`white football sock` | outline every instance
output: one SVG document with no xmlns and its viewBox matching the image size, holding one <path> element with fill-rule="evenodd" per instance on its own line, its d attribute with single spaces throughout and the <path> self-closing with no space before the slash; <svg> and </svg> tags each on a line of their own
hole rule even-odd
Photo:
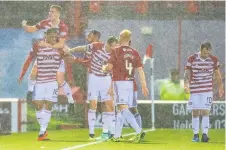
<svg viewBox="0 0 226 150">
<path fill-rule="evenodd" d="M 209 116 L 202 116 L 202 133 L 203 133 L 208 135 L 209 123 Z"/>
<path fill-rule="evenodd" d="M 50 121 L 51 115 L 51 111 L 47 110 L 44 109 L 43 112 L 43 120 L 41 128 L 41 132 L 45 132 L 48 126 L 48 124 Z"/>
<path fill-rule="evenodd" d="M 96 110 L 89 109 L 88 114 L 88 118 L 89 130 L 89 134 L 94 134 L 94 129 L 96 118 Z"/>
<path fill-rule="evenodd" d="M 115 135 L 114 133 L 114 137 L 116 138 L 119 138 L 121 135 L 123 126 L 124 120 L 121 113 L 119 112 L 118 111 L 116 118 Z"/>
<path fill-rule="evenodd" d="M 108 125 L 109 133 L 111 134 L 115 134 L 115 132 L 116 120 L 115 113 L 113 112 L 108 112 L 109 116 L 108 117 Z"/>
<path fill-rule="evenodd" d="M 199 132 L 199 117 L 195 117 L 195 119 L 192 115 L 192 124 L 193 132 L 194 134 L 198 134 Z"/>
<path fill-rule="evenodd" d="M 140 127 L 141 129 L 142 127 L 142 122 L 141 117 L 139 113 L 135 113 L 137 114 L 134 114 L 135 120 L 136 118 L 137 123 Z"/>
<path fill-rule="evenodd" d="M 131 126 L 136 132 L 138 134 L 140 134 L 142 130 L 137 123 L 135 118 L 133 114 L 130 112 L 128 108 L 123 110 L 122 111 L 122 115 L 124 119 L 125 117 L 125 119 Z"/>
</svg>

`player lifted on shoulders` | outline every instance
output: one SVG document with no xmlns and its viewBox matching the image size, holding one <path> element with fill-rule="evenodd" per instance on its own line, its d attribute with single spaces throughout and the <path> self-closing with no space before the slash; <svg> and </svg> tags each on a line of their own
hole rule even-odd
<svg viewBox="0 0 226 150">
<path fill-rule="evenodd" d="M 142 128 L 138 125 L 134 116 L 129 110 L 129 105 L 130 101 L 133 101 L 134 95 L 133 97 L 134 89 L 134 78 L 135 70 L 137 70 L 139 74 L 142 88 L 142 92 L 144 96 L 148 96 L 148 90 L 146 84 L 145 74 L 144 74 L 142 62 L 138 52 L 134 49 L 129 46 L 129 44 L 131 40 L 131 32 L 128 30 L 123 30 L 120 34 L 120 40 L 119 38 L 120 47 L 118 47 L 114 50 L 113 51 L 107 65 L 103 66 L 103 71 L 108 71 L 112 70 L 112 79 L 113 83 L 115 106 L 116 104 L 119 108 L 121 115 L 132 127 L 136 132 L 136 134 L 133 138 L 135 142 L 139 142 L 144 138 L 145 134 L 142 130 Z M 116 132 L 113 141 L 119 141 L 119 139 L 121 134 L 117 133 L 123 129 L 117 128 L 116 127 Z M 118 120 L 119 119 L 116 119 L 116 125 Z"/>
<path fill-rule="evenodd" d="M 217 80 L 219 91 L 219 96 L 222 97 L 224 93 L 223 87 L 220 70 L 219 69 L 219 62 L 217 57 L 212 55 L 211 54 L 212 45 L 208 42 L 206 43 L 201 44 L 201 51 L 192 55 L 188 58 L 187 63 L 185 69 L 184 80 L 184 84 L 185 92 L 187 93 L 191 93 L 190 99 L 188 103 L 188 109 L 192 110 L 192 125 L 194 136 L 192 140 L 194 142 L 199 142 L 199 116 L 202 116 L 202 137 L 201 141 L 204 142 L 208 142 L 209 140 L 208 136 L 209 122 L 209 114 L 213 99 L 213 76 L 215 76 Z"/>
<path fill-rule="evenodd" d="M 22 22 L 22 26 L 26 32 L 35 32 L 39 30 L 44 30 L 44 32 L 50 28 L 57 28 L 58 30 L 58 42 L 52 45 L 48 43 L 47 44 L 44 40 L 40 41 L 38 45 L 42 47 L 57 48 L 64 48 L 66 39 L 68 34 L 68 28 L 66 24 L 60 18 L 62 8 L 60 6 L 56 5 L 52 5 L 50 8 L 48 19 L 43 20 L 33 26 L 29 26 L 27 25 L 27 21 L 23 20 Z M 64 77 L 65 71 L 64 66 L 67 70 L 67 73 L 71 87 L 74 84 L 73 80 L 71 64 L 67 63 L 66 66 L 65 65 L 63 60 L 62 59 L 61 66 L 57 73 L 57 80 L 59 84 L 59 95 L 67 95 L 69 99 L 72 99 L 72 96 L 71 89 L 68 84 L 68 83 L 65 82 L 65 78 Z M 30 53 L 25 62 L 22 70 L 18 79 L 19 84 L 21 82 L 27 70 L 33 59 L 33 55 L 34 54 Z M 36 80 L 31 80 L 31 75 L 28 80 L 28 92 L 29 90 L 28 96 L 33 91 Z"/>
</svg>

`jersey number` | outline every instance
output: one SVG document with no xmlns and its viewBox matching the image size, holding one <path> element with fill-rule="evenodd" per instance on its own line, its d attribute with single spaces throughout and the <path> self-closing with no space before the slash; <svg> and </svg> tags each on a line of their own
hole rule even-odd
<svg viewBox="0 0 226 150">
<path fill-rule="evenodd" d="M 128 63 L 128 60 L 126 60 L 125 64 L 126 62 L 126 70 L 128 70 L 130 76 L 132 73 L 133 68 L 132 63 Z"/>
<path fill-rule="evenodd" d="M 212 97 L 207 97 L 207 103 L 211 104 L 212 102 Z"/>
</svg>

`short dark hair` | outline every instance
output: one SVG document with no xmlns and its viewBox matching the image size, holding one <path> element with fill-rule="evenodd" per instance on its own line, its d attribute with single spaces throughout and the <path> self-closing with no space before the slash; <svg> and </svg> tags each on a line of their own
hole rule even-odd
<svg viewBox="0 0 226 150">
<path fill-rule="evenodd" d="M 46 34 L 54 33 L 58 33 L 58 29 L 56 28 L 49 28 L 46 32 Z"/>
<path fill-rule="evenodd" d="M 112 36 L 110 36 L 107 41 L 107 42 L 109 45 L 115 42 L 116 43 L 118 43 L 118 39 L 116 37 Z"/>
<path fill-rule="evenodd" d="M 62 10 L 62 7 L 58 5 L 51 5 L 50 9 L 51 8 L 52 8 L 56 9 L 60 14 Z"/>
<path fill-rule="evenodd" d="M 201 44 L 201 50 L 205 48 L 208 50 L 211 50 L 212 48 L 211 43 L 210 42 L 206 42 L 206 43 Z"/>
<path fill-rule="evenodd" d="M 91 33 L 94 35 L 98 37 L 99 40 L 101 36 L 101 34 L 99 31 L 95 30 L 92 30 L 88 33 L 90 34 Z"/>
</svg>

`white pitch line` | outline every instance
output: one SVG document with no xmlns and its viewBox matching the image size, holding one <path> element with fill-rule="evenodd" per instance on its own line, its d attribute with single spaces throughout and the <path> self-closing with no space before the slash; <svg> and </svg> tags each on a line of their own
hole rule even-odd
<svg viewBox="0 0 226 150">
<path fill-rule="evenodd" d="M 60 149 L 61 150 L 73 150 L 85 147 L 92 145 L 98 144 L 103 142 L 105 141 L 95 141 L 97 142 L 86 143 L 88 144 L 76 145 L 71 147 Z M 136 132 L 132 132 L 134 133 L 131 133 L 123 135 L 123 137 L 125 137 L 136 134 Z M 145 132 L 151 132 L 156 130 L 154 129 L 150 129 L 148 130 L 143 131 Z"/>
</svg>

